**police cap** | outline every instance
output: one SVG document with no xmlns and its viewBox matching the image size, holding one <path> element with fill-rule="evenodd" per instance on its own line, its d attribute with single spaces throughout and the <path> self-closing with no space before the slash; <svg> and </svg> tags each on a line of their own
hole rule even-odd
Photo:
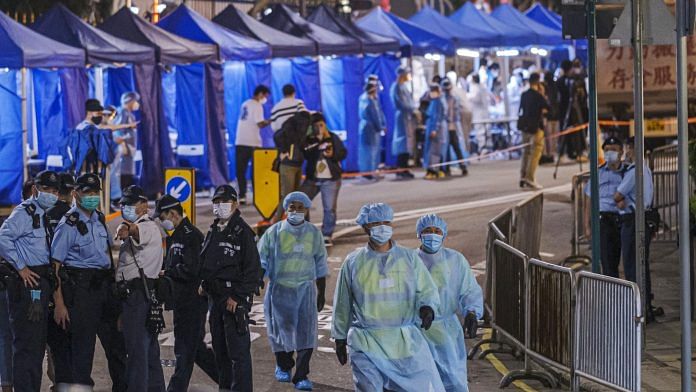
<svg viewBox="0 0 696 392">
<path fill-rule="evenodd" d="M 156 203 L 155 213 L 155 217 L 160 215 L 168 210 L 177 206 L 182 206 L 179 200 L 168 194 L 164 194 Z"/>
<path fill-rule="evenodd" d="M 123 205 L 133 205 L 139 202 L 147 202 L 148 200 L 142 188 L 136 185 L 131 185 L 122 191 L 122 196 L 119 202 Z"/>
<path fill-rule="evenodd" d="M 34 180 L 34 184 L 57 189 L 60 187 L 61 182 L 56 172 L 49 170 L 45 170 L 40 172 L 35 176 Z"/>
<path fill-rule="evenodd" d="M 236 201 L 238 199 L 237 192 L 232 186 L 228 185 L 222 185 L 217 187 L 214 194 L 212 199 L 213 201 L 221 199 L 224 200 L 232 200 Z"/>
<path fill-rule="evenodd" d="M 60 185 L 59 191 L 61 194 L 65 194 L 76 188 L 76 184 L 75 179 L 70 173 L 65 172 L 59 173 Z"/>
<path fill-rule="evenodd" d="M 603 150 L 606 146 L 611 145 L 615 145 L 621 147 L 623 147 L 623 143 L 622 142 L 619 138 L 612 136 L 608 138 L 603 142 L 602 146 Z"/>
<path fill-rule="evenodd" d="M 98 175 L 91 173 L 87 173 L 80 176 L 76 179 L 76 189 L 83 192 L 88 191 L 97 191 L 101 190 L 101 182 Z"/>
<path fill-rule="evenodd" d="M 87 112 L 102 112 L 104 109 L 99 100 L 91 98 L 86 100 L 85 104 L 85 108 Z"/>
</svg>

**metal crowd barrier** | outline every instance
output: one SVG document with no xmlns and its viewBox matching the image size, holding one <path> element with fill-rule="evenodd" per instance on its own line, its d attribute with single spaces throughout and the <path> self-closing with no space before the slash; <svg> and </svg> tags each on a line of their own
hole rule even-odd
<svg viewBox="0 0 696 392">
<path fill-rule="evenodd" d="M 514 207 L 514 219 L 512 235 L 510 244 L 514 247 L 530 257 L 539 257 L 542 227 L 543 199 L 543 193 L 540 192 L 535 195 L 521 202 Z M 523 222 L 523 224 L 518 224 L 518 222 Z"/>
<path fill-rule="evenodd" d="M 574 390 L 578 389 L 579 377 L 583 377 L 606 386 L 625 391 L 639 391 L 641 386 L 641 360 L 642 326 L 643 318 L 641 310 L 642 305 L 638 286 L 632 282 L 588 272 L 581 272 L 576 275 L 575 336 L 575 376 L 571 382 Z"/>
<path fill-rule="evenodd" d="M 488 224 L 488 230 L 486 246 L 486 270 L 488 271 L 492 270 L 492 263 L 493 257 L 492 253 L 494 240 L 500 240 L 505 242 L 509 241 L 511 235 L 513 215 L 512 214 L 512 209 L 508 208 L 491 220 Z M 492 287 L 492 274 L 486 274 L 486 278 L 484 302 L 484 305 L 489 315 L 492 311 L 492 305 L 490 301 L 492 297 L 491 289 Z"/>
<path fill-rule="evenodd" d="M 573 176 L 572 181 L 572 189 L 571 193 L 572 213 L 571 256 L 564 261 L 562 265 L 580 263 L 587 265 L 591 263 L 591 258 L 587 255 L 581 253 L 581 245 L 589 245 L 590 241 L 585 235 L 585 222 L 584 218 L 586 205 L 588 198 L 584 192 L 585 187 L 589 181 L 589 172 L 583 172 Z"/>
<path fill-rule="evenodd" d="M 653 207 L 658 209 L 661 220 L 660 227 L 652 242 L 672 243 L 676 244 L 678 232 L 678 191 L 677 186 L 678 184 L 677 145 L 669 145 L 654 149 L 650 154 L 647 160 L 653 175 L 654 189 Z"/>
</svg>

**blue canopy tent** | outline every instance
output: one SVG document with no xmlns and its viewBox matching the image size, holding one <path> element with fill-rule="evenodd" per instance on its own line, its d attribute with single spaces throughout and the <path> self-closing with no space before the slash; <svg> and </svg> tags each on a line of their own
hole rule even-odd
<svg viewBox="0 0 696 392">
<path fill-rule="evenodd" d="M 64 117 L 65 113 L 57 72 L 46 70 L 40 70 L 36 68 L 79 68 L 85 66 L 85 56 L 84 51 L 67 46 L 43 36 L 16 22 L 4 14 L 0 12 L 0 68 L 8 68 L 4 71 L 0 71 L 0 105 L 3 109 L 0 113 L 0 160 L 4 163 L 0 169 L 0 205 L 15 205 L 21 201 L 21 188 L 26 176 L 26 148 L 27 140 L 23 131 L 27 126 L 27 118 L 21 114 L 27 110 L 22 106 L 26 92 L 26 68 L 32 68 L 31 75 L 34 80 L 34 105 L 36 110 L 39 157 L 45 158 L 50 150 L 49 145 L 57 148 L 60 135 L 67 131 Z M 46 82 L 50 78 L 54 83 Z"/>
<path fill-rule="evenodd" d="M 501 34 L 500 40 L 491 45 L 503 47 L 508 46 L 526 46 L 536 40 L 535 33 L 518 24 L 508 25 L 477 9 L 472 2 L 467 2 L 448 18 L 466 30 L 471 26 L 476 26 L 499 31 Z"/>
<path fill-rule="evenodd" d="M 218 147 L 227 146 L 226 176 L 230 179 L 234 179 L 234 174 L 236 125 L 231 127 L 228 119 L 237 119 L 239 108 L 242 102 L 229 102 L 229 91 L 240 89 L 239 79 L 247 79 L 255 81 L 266 82 L 269 72 L 262 62 L 257 61 L 269 58 L 271 54 L 270 47 L 264 43 L 229 30 L 207 19 L 184 5 L 180 5 L 174 11 L 159 22 L 158 26 L 170 32 L 195 41 L 218 45 L 220 57 L 224 64 L 215 66 L 221 73 L 215 77 L 216 82 L 209 85 L 215 88 L 219 103 L 216 107 L 220 110 L 224 107 L 227 112 L 220 112 L 217 117 L 221 122 L 220 127 L 227 130 L 227 144 L 223 140 L 213 141 L 209 140 L 208 145 L 212 147 L 211 143 L 216 143 Z M 186 67 L 177 67 L 176 81 L 180 83 L 191 83 L 192 78 L 202 78 L 202 68 L 194 65 Z M 179 105 L 180 110 L 188 110 L 186 106 Z M 205 68 L 210 68 L 214 65 L 209 63 Z M 247 67 L 243 62 L 254 64 Z M 176 92 L 178 98 L 187 99 L 182 97 Z M 201 99 L 194 96 L 188 99 Z M 202 138 L 197 144 L 205 142 Z"/>
<path fill-rule="evenodd" d="M 444 16 L 429 6 L 424 6 L 421 10 L 408 19 L 414 23 L 436 34 L 453 40 L 456 48 L 476 48 L 496 46 L 503 38 L 502 32 L 486 24 L 468 23 L 465 28 Z"/>
<path fill-rule="evenodd" d="M 558 31 L 562 36 L 562 17 L 554 12 L 549 10 L 539 3 L 536 3 L 524 13 L 527 17 L 541 24 Z M 586 60 L 587 41 L 586 39 L 572 41 L 572 45 L 575 49 L 575 55 Z M 567 52 L 567 46 L 553 48 L 551 55 L 553 61 L 559 62 L 570 57 Z M 568 45 L 571 45 L 571 41 L 567 41 Z"/>
<path fill-rule="evenodd" d="M 376 7 L 366 15 L 356 21 L 356 25 L 360 28 L 366 31 L 383 36 L 393 38 L 399 41 L 401 46 L 402 55 L 408 57 L 413 55 L 420 56 L 430 53 L 437 53 L 447 55 L 452 55 L 456 52 L 454 46 L 451 40 L 431 32 L 413 23 L 398 17 L 390 13 L 385 11 L 380 7 Z"/>
<path fill-rule="evenodd" d="M 151 24 L 133 13 L 127 7 L 123 7 L 116 13 L 105 21 L 99 28 L 122 39 L 153 48 L 155 52 L 157 63 L 164 66 L 206 63 L 218 61 L 217 46 L 195 42 L 175 35 Z M 187 81 L 178 85 L 177 94 L 185 99 L 171 103 L 176 108 L 185 106 L 185 110 L 176 110 L 171 126 L 175 129 L 188 131 L 181 133 L 177 139 L 179 145 L 193 144 L 187 140 L 187 136 L 197 131 L 202 133 L 203 140 L 224 141 L 224 135 L 219 127 L 211 126 L 205 113 L 208 105 L 214 105 L 216 101 L 205 88 L 204 82 L 198 85 Z M 195 156 L 179 155 L 178 165 L 184 167 L 194 167 L 199 169 L 195 182 L 204 186 L 226 183 L 226 169 L 227 159 L 225 149 L 204 143 L 208 148 L 204 148 L 203 155 Z M 155 67 L 154 82 L 158 99 L 158 126 L 161 154 L 167 156 L 170 164 L 173 164 L 168 122 L 165 112 L 165 102 L 162 89 L 162 73 L 160 67 Z M 121 90 L 112 95 L 116 98 L 125 91 Z M 196 116 L 184 116 L 193 111 Z M 192 124 L 194 119 L 202 121 Z M 202 95 L 202 99 L 193 99 Z M 190 92 L 187 87 L 193 88 Z"/>
<path fill-rule="evenodd" d="M 364 80 L 368 74 L 378 73 L 374 66 L 367 69 L 366 64 L 371 65 L 385 63 L 392 71 L 379 76 L 387 91 L 393 82 L 394 70 L 399 66 L 399 60 L 396 52 L 400 51 L 400 44 L 396 39 L 385 37 L 360 29 L 349 20 L 338 17 L 328 6 L 321 5 L 308 17 L 308 21 L 325 28 L 336 33 L 352 37 L 360 42 L 366 57 L 345 56 L 341 62 L 335 61 L 324 63 L 326 77 L 322 73 L 322 82 L 323 92 L 322 99 L 324 108 L 345 108 L 344 111 L 334 110 L 334 116 L 326 116 L 329 127 L 333 129 L 346 131 L 346 146 L 349 152 L 345 164 L 346 171 L 358 171 L 358 153 L 359 119 L 357 112 L 360 97 L 363 92 Z M 390 116 L 393 111 L 390 106 L 383 109 Z M 385 140 L 387 147 L 392 145 Z"/>
<path fill-rule="evenodd" d="M 304 69 L 310 68 L 310 75 L 314 69 L 310 66 L 315 62 L 308 56 L 316 56 L 317 52 L 315 43 L 309 39 L 290 35 L 266 25 L 230 5 L 212 20 L 218 24 L 242 35 L 267 43 L 271 48 L 273 59 L 271 63 L 264 61 L 246 62 L 242 63 L 229 62 L 225 64 L 225 81 L 236 88 L 225 89 L 228 128 L 236 130 L 241 104 L 252 96 L 254 88 L 260 83 L 271 87 L 273 102 L 279 101 L 282 97 L 282 86 L 287 83 L 296 85 L 298 98 L 306 100 L 316 95 L 316 86 L 306 82 L 307 78 L 303 73 Z M 262 130 L 263 146 L 273 146 L 272 131 L 269 126 Z M 266 106 L 266 115 L 270 118 L 271 101 Z M 273 77 L 271 69 L 275 71 Z"/>
<path fill-rule="evenodd" d="M 121 39 L 91 26 L 73 14 L 62 4 L 58 3 L 48 11 L 39 17 L 32 27 L 35 31 L 68 45 L 84 49 L 88 63 L 94 65 L 107 65 L 129 63 L 133 67 L 106 68 L 103 81 L 99 79 L 99 66 L 95 74 L 95 87 L 104 82 L 105 91 L 109 91 L 109 74 L 118 75 L 118 79 L 127 79 L 127 87 L 139 92 L 141 97 L 141 108 L 139 112 L 138 141 L 140 146 L 148 146 L 142 152 L 142 169 L 139 181 L 146 193 L 153 195 L 163 191 L 164 168 L 172 163 L 168 146 L 161 146 L 158 107 L 158 84 L 154 83 L 156 71 L 155 52 L 152 48 Z M 76 73 L 65 73 L 61 75 L 66 85 L 70 86 L 65 92 L 72 104 L 69 106 L 80 109 L 71 113 L 69 124 L 72 128 L 84 118 L 84 102 L 89 93 L 88 76 L 84 69 Z M 108 95 L 104 98 L 115 99 Z"/>
<path fill-rule="evenodd" d="M 509 4 L 500 4 L 491 14 L 492 17 L 509 27 L 513 27 L 522 31 L 523 29 L 529 31 L 532 35 L 531 39 L 523 46 L 532 45 L 550 45 L 550 46 L 563 44 L 563 40 L 562 35 L 559 30 L 552 29 L 534 21 L 526 16 Z"/>
</svg>

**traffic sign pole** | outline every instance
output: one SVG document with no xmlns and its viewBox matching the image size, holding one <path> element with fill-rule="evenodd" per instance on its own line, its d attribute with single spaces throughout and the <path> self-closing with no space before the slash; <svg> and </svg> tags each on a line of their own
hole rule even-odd
<svg viewBox="0 0 696 392">
<path fill-rule="evenodd" d="M 191 222 L 195 225 L 196 219 L 195 171 L 195 169 L 189 168 L 169 168 L 165 170 L 165 193 L 169 194 L 180 201 L 184 212 Z"/>
</svg>

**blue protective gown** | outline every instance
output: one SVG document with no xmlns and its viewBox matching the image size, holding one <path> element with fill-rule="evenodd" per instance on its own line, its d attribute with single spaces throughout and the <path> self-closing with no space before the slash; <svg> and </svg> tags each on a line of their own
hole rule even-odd
<svg viewBox="0 0 696 392">
<path fill-rule="evenodd" d="M 380 106 L 378 99 L 370 99 L 367 93 L 363 93 L 360 98 L 359 105 L 359 114 L 360 118 L 359 131 L 359 138 L 360 142 L 359 149 L 359 169 L 364 172 L 374 171 L 378 168 L 381 145 L 381 131 L 386 128 L 386 122 L 384 114 Z"/>
<path fill-rule="evenodd" d="M 73 169 L 78 173 L 80 172 L 89 152 L 93 147 L 91 132 L 98 132 L 98 128 L 93 124 L 83 121 L 75 128 L 71 130 L 68 139 L 68 146 Z"/>
<path fill-rule="evenodd" d="M 390 96 L 395 108 L 394 127 L 392 143 L 392 154 L 397 155 L 413 152 L 408 143 L 409 127 L 412 127 L 411 122 L 412 116 L 417 107 L 416 103 L 406 83 L 394 83 L 390 91 Z"/>
<path fill-rule="evenodd" d="M 258 244 L 261 263 L 269 279 L 269 283 L 264 300 L 264 311 L 267 324 L 268 337 L 273 352 L 289 352 L 317 348 L 318 323 L 316 279 L 324 277 L 328 275 L 327 255 L 323 237 L 320 230 L 312 224 L 306 222 L 298 226 L 292 226 L 286 220 L 275 224 L 265 232 Z"/>
<path fill-rule="evenodd" d="M 461 253 L 448 248 L 442 248 L 437 253 L 432 254 L 419 250 L 419 255 L 430 272 L 431 276 L 438 288 L 440 299 L 440 306 L 435 319 L 430 329 L 424 333 L 446 390 L 454 392 L 468 392 L 467 371 L 467 354 L 463 330 L 456 313 L 464 315 L 471 311 L 476 313 L 477 318 L 481 318 L 483 314 L 483 300 L 482 291 L 475 278 L 467 261 Z"/>
<path fill-rule="evenodd" d="M 377 252 L 368 247 L 358 249 L 348 255 L 341 269 L 334 298 L 332 337 L 336 339 L 347 339 L 350 350 L 350 358 L 356 390 L 370 392 L 386 389 L 394 391 L 444 391 L 443 386 L 438 376 L 437 368 L 420 327 L 419 309 L 423 306 L 430 306 L 436 313 L 439 308 L 439 299 L 436 286 L 416 251 L 399 246 L 392 241 L 393 248 L 384 253 Z"/>
<path fill-rule="evenodd" d="M 440 158 L 442 154 L 443 146 L 448 144 L 448 137 L 446 117 L 447 106 L 444 97 L 439 98 L 431 100 L 426 113 L 427 117 L 426 123 L 425 142 L 423 157 L 423 166 L 427 169 L 430 164 L 435 164 L 440 163 Z M 436 138 L 430 137 L 433 131 L 439 132 Z"/>
</svg>

